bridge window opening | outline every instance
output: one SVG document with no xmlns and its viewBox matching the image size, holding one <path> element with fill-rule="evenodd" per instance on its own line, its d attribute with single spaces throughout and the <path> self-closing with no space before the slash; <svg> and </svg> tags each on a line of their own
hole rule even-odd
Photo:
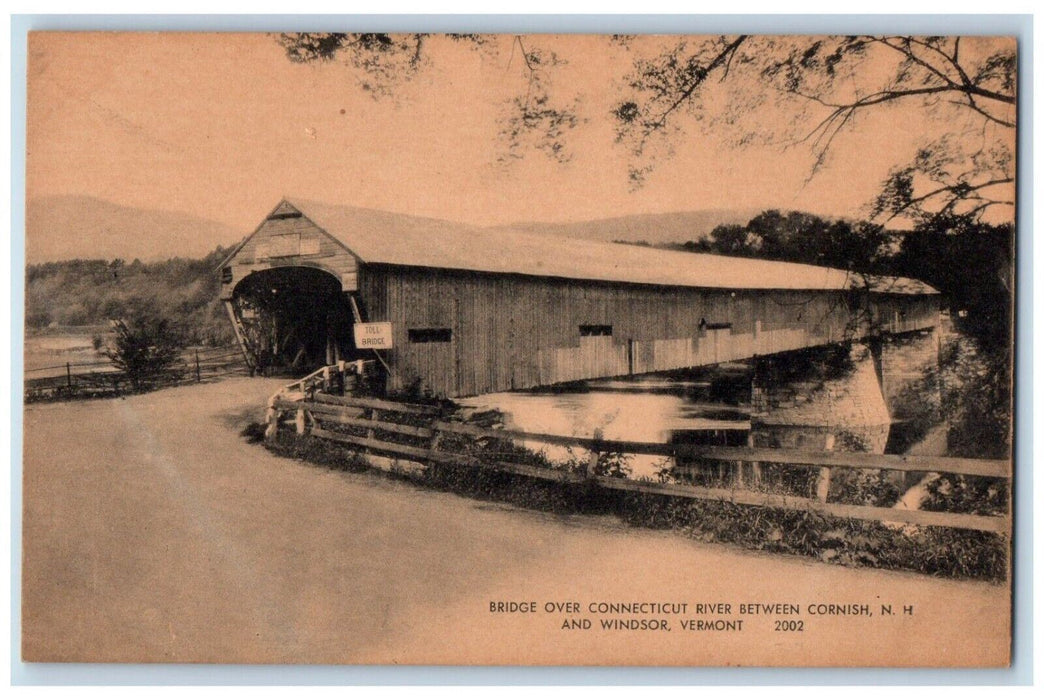
<svg viewBox="0 0 1044 700">
<path fill-rule="evenodd" d="M 340 359 L 352 360 L 357 354 L 352 339 L 352 318 L 348 295 L 343 292 L 339 279 L 321 269 L 306 267 L 281 267 L 253 272 L 239 282 L 233 292 L 232 307 L 253 371 L 268 375 L 299 376 Z"/>
<path fill-rule="evenodd" d="M 701 317 L 698 327 L 699 331 L 702 332 L 708 330 L 716 330 L 731 329 L 733 325 L 731 322 L 709 322 L 705 319 Z"/>
<path fill-rule="evenodd" d="M 418 329 L 408 329 L 408 338 L 410 343 L 447 343 L 452 341 L 452 330 L 449 328 L 420 328 Z"/>
<path fill-rule="evenodd" d="M 302 212 L 296 211 L 288 211 L 275 213 L 267 217 L 267 220 L 271 221 L 280 220 L 302 218 Z"/>
<path fill-rule="evenodd" d="M 579 335 L 582 337 L 598 337 L 613 336 L 613 327 L 610 325 L 585 325 L 583 324 L 579 326 Z"/>
</svg>

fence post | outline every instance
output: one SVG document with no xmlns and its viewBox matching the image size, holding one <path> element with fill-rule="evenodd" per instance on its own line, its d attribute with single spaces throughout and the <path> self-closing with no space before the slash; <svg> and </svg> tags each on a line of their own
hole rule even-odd
<svg viewBox="0 0 1044 700">
<path fill-rule="evenodd" d="M 600 451 L 596 449 L 592 449 L 588 461 L 586 475 L 590 478 L 595 476 L 597 472 L 597 468 L 600 457 Z"/>
<path fill-rule="evenodd" d="M 819 470 L 819 474 L 816 483 L 816 498 L 823 503 L 827 502 L 828 498 L 831 480 L 831 467 L 824 467 Z"/>
<path fill-rule="evenodd" d="M 200 363 L 198 349 L 195 352 L 195 363 L 196 371 L 197 383 L 201 382 L 201 378 Z"/>
<path fill-rule="evenodd" d="M 592 446 L 587 466 L 586 473 L 587 477 L 590 478 L 596 476 L 598 464 L 601 454 L 601 450 L 596 447 Z M 599 441 L 603 439 L 603 434 L 601 429 L 596 429 L 593 436 L 595 441 Z"/>
<path fill-rule="evenodd" d="M 275 400 L 274 397 L 270 400 L 266 413 L 266 418 L 267 426 L 264 435 L 266 439 L 273 439 L 276 437 L 278 430 L 278 422 L 279 418 L 278 411 L 275 407 Z"/>
<path fill-rule="evenodd" d="M 758 461 L 754 461 L 750 463 L 751 469 L 751 481 L 754 486 L 759 486 L 761 482 L 761 463 Z M 748 448 L 755 448 L 755 440 L 753 430 L 748 433 L 747 444 Z"/>
<path fill-rule="evenodd" d="M 306 421 L 304 409 L 299 408 L 296 413 L 295 418 L 295 426 L 297 435 L 304 435 L 306 432 Z"/>
<path fill-rule="evenodd" d="M 429 463 L 430 463 L 432 455 L 437 452 L 441 440 L 442 434 L 437 428 L 433 427 L 433 431 L 428 450 L 429 454 Z"/>
<path fill-rule="evenodd" d="M 816 483 L 816 496 L 820 501 L 825 503 L 828 499 L 831 477 L 831 469 L 827 467 L 819 469 L 819 473 Z M 834 451 L 836 439 L 835 434 L 831 433 L 826 435 L 825 444 L 825 451 L 830 452 Z"/>
</svg>

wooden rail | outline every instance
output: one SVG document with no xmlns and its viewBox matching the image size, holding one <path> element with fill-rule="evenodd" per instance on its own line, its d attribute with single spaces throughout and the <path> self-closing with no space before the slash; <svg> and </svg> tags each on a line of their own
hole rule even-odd
<svg viewBox="0 0 1044 700">
<path fill-rule="evenodd" d="M 745 488 L 739 478 L 735 488 L 719 488 L 602 476 L 595 473 L 601 457 L 614 454 L 636 454 L 727 463 L 740 475 L 744 463 L 795 465 L 820 470 L 820 479 L 828 483 L 833 469 L 948 473 L 1005 480 L 1010 486 L 1011 466 L 1008 461 L 830 452 L 798 452 L 789 450 L 666 444 L 573 437 L 513 430 L 495 430 L 439 419 L 438 408 L 365 398 L 331 396 L 318 393 L 309 400 L 275 400 L 271 405 L 273 424 L 277 426 L 284 412 L 293 412 L 297 432 L 418 462 L 419 471 L 434 463 L 498 470 L 561 483 L 589 483 L 608 490 L 735 503 L 741 505 L 807 511 L 838 518 L 944 527 L 1010 534 L 1010 517 L 913 510 L 828 502 L 826 488 L 818 488 L 818 498 L 770 493 Z M 480 440 L 521 441 L 588 450 L 587 467 L 573 471 L 509 460 L 487 459 L 453 452 L 445 448 L 444 435 L 464 436 Z M 425 445 L 404 444 L 375 436 L 376 430 L 390 436 L 402 435 L 427 441 Z M 366 436 L 354 435 L 328 428 L 327 423 L 367 430 Z M 414 422 L 428 420 L 424 426 L 399 422 L 380 413 L 411 417 Z M 674 471 L 682 474 L 697 468 L 682 462 Z"/>
<path fill-rule="evenodd" d="M 408 404 L 375 399 L 347 397 L 342 397 L 322 394 L 318 394 L 313 398 L 317 402 L 342 406 L 366 408 L 401 413 L 433 416 L 438 414 L 439 410 L 433 407 L 421 405 Z"/>
</svg>

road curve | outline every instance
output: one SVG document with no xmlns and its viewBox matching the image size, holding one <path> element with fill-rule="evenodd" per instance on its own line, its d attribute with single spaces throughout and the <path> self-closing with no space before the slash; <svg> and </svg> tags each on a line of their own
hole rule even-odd
<svg viewBox="0 0 1044 700">
<path fill-rule="evenodd" d="M 696 542 L 676 534 L 629 528 L 610 518 L 552 516 L 436 492 L 373 474 L 346 474 L 278 457 L 243 441 L 237 430 L 258 416 L 276 381 L 241 378 L 121 399 L 33 405 L 25 410 L 22 649 L 26 661 L 292 663 L 730 665 L 823 665 L 993 666 L 1007 664 L 1010 634 L 1009 587 L 837 566 Z M 592 614 L 591 605 L 620 602 L 685 602 L 685 614 Z M 601 630 L 602 619 L 666 619 L 670 630 Z M 811 605 L 867 605 L 873 615 L 811 615 Z M 742 603 L 795 604 L 800 613 L 739 614 Z M 682 630 L 683 621 L 743 620 L 739 629 Z M 490 602 L 536 602 L 538 612 L 490 613 Z M 579 611 L 542 612 L 548 603 L 578 603 Z M 774 629 L 779 619 L 801 620 L 803 629 Z M 592 629 L 561 629 L 570 620 L 591 620 Z"/>
</svg>

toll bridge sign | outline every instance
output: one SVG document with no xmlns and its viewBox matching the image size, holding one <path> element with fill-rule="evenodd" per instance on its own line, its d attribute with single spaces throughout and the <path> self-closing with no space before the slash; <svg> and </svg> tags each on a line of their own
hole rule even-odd
<svg viewBox="0 0 1044 700">
<path fill-rule="evenodd" d="M 392 324 L 388 322 L 377 322 L 375 323 L 354 323 L 354 336 L 355 344 L 358 349 L 371 349 L 376 350 L 393 348 L 392 331 Z"/>
</svg>

